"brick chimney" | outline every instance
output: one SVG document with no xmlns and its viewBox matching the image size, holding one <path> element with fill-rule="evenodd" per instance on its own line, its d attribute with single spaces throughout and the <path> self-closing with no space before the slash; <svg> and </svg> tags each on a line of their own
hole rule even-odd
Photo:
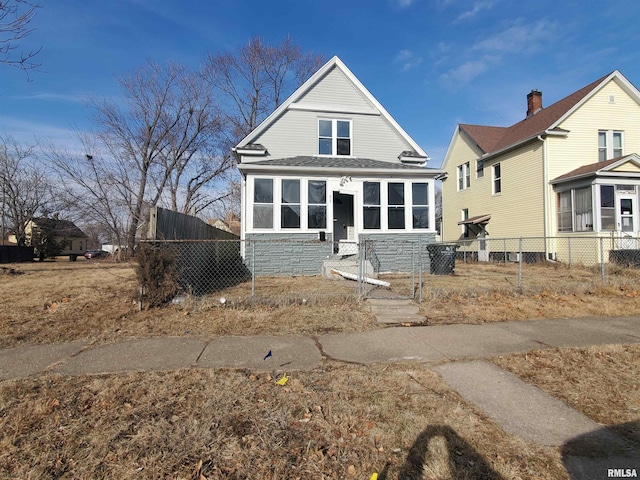
<svg viewBox="0 0 640 480">
<path fill-rule="evenodd" d="M 542 94 L 540 91 L 533 89 L 527 96 L 527 115 L 526 113 L 527 118 L 533 115 L 542 109 Z"/>
</svg>

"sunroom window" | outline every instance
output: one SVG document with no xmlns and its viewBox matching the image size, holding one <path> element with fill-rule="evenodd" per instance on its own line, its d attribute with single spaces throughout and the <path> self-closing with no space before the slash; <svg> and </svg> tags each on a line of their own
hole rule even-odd
<svg viewBox="0 0 640 480">
<path fill-rule="evenodd" d="M 322 229 L 326 228 L 326 181 L 310 180 L 308 182 L 308 229 Z"/>
<path fill-rule="evenodd" d="M 281 228 L 300 228 L 300 180 L 282 180 L 281 217 Z"/>
<path fill-rule="evenodd" d="M 414 229 L 425 229 L 429 228 L 429 218 L 428 195 L 428 183 L 412 183 L 412 225 Z"/>
<path fill-rule="evenodd" d="M 256 178 L 254 182 L 253 228 L 273 228 L 273 180 Z"/>
<path fill-rule="evenodd" d="M 405 205 L 404 183 L 396 183 L 390 182 L 388 185 L 388 229 L 405 229 L 405 210 L 404 203 Z"/>
<path fill-rule="evenodd" d="M 380 186 L 380 182 L 364 182 L 363 186 L 364 196 L 363 219 L 364 229 L 381 229 Z"/>
</svg>

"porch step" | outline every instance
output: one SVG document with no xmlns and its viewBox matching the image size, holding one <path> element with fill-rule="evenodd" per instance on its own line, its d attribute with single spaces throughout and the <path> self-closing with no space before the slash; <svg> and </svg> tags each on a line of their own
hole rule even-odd
<svg viewBox="0 0 640 480">
<path fill-rule="evenodd" d="M 368 302 L 371 311 L 376 317 L 378 323 L 392 324 L 411 323 L 422 323 L 426 320 L 424 316 L 418 315 L 419 307 L 410 300 L 400 299 L 369 299 Z"/>
</svg>

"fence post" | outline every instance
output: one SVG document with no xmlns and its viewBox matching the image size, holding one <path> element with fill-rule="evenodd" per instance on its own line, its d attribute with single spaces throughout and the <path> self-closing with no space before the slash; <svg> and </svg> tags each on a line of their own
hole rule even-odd
<svg viewBox="0 0 640 480">
<path fill-rule="evenodd" d="M 358 293 L 361 298 L 364 296 L 364 278 L 365 266 L 364 268 L 365 262 L 365 256 L 363 253 L 363 249 L 359 243 L 358 246 Z M 366 251 L 366 247 L 364 250 Z"/>
<path fill-rule="evenodd" d="M 571 241 L 571 237 L 569 236 L 570 237 L 565 237 L 567 238 L 568 246 L 568 253 L 569 259 L 568 266 L 569 264 L 569 269 L 571 269 L 572 263 L 572 258 Z"/>
<path fill-rule="evenodd" d="M 411 279 L 411 298 L 415 300 L 415 243 L 411 241 L 411 270 L 412 274 Z"/>
<path fill-rule="evenodd" d="M 518 274 L 518 289 L 519 293 L 522 293 L 522 270 L 523 252 L 522 243 L 523 245 L 522 237 L 520 237 L 519 240 L 519 253 L 518 257 L 519 261 Z"/>
<path fill-rule="evenodd" d="M 255 304 L 255 278 L 256 274 L 255 269 L 255 241 L 251 241 L 252 258 L 251 273 L 251 288 L 252 304 Z"/>
<path fill-rule="evenodd" d="M 419 269 L 420 267 L 419 274 L 419 280 L 418 289 L 419 287 L 418 296 L 418 300 L 421 304 L 423 298 L 422 297 L 423 281 L 422 277 L 424 265 L 423 260 L 422 249 L 422 245 L 420 245 L 419 254 Z"/>
<path fill-rule="evenodd" d="M 508 261 L 507 255 L 506 240 L 507 239 L 503 239 L 503 244 L 504 262 L 506 266 Z"/>
<path fill-rule="evenodd" d="M 605 264 L 603 251 L 603 243 L 604 237 L 599 237 L 600 243 L 600 250 L 601 270 L 601 278 L 604 283 L 605 280 Z"/>
</svg>

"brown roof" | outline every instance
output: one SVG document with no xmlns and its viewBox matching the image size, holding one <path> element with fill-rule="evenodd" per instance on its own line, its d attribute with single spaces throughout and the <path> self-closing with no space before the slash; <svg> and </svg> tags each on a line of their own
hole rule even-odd
<svg viewBox="0 0 640 480">
<path fill-rule="evenodd" d="M 463 124 L 459 125 L 477 144 L 487 154 L 493 153 L 540 134 L 549 128 L 590 93 L 605 79 L 612 74 L 607 74 L 592 83 L 521 121 L 509 127 L 495 127 Z"/>
<path fill-rule="evenodd" d="M 47 229 L 52 231 L 55 235 L 69 237 L 88 238 L 86 234 L 76 226 L 72 221 L 56 219 L 53 218 L 40 217 L 32 219 L 33 223 L 42 229 Z"/>
<path fill-rule="evenodd" d="M 624 158 L 628 157 L 629 155 L 623 156 L 604 161 L 597 162 L 592 164 L 585 165 L 573 170 L 554 179 L 552 182 L 555 183 L 559 181 L 588 174 L 593 173 L 606 167 L 619 161 Z"/>
</svg>

